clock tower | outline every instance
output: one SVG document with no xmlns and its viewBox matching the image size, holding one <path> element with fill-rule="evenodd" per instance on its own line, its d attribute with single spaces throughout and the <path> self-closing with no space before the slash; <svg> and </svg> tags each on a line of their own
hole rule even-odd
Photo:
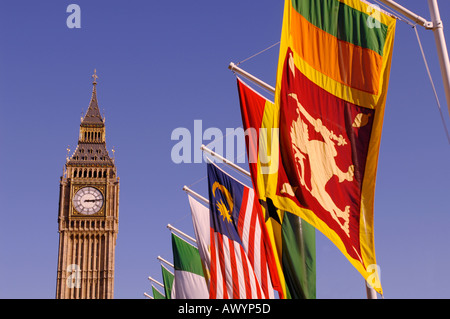
<svg viewBox="0 0 450 319">
<path fill-rule="evenodd" d="M 78 144 L 72 155 L 67 157 L 63 175 L 60 179 L 60 190 L 58 219 L 59 229 L 59 252 L 58 256 L 56 298 L 61 299 L 113 299 L 114 287 L 115 247 L 118 230 L 119 204 L 119 181 L 114 160 L 110 156 L 106 147 L 105 132 L 105 121 L 99 110 L 97 98 L 97 76 L 94 71 L 93 90 L 89 106 L 86 113 L 82 118 L 79 130 Z"/>
</svg>

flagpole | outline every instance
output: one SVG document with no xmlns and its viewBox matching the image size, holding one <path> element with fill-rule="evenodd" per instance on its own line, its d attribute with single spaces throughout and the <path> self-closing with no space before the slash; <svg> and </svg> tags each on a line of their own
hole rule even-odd
<svg viewBox="0 0 450 319">
<path fill-rule="evenodd" d="M 394 10 L 399 12 L 406 17 L 410 19 L 416 23 L 426 28 L 426 29 L 430 29 L 433 27 L 433 23 L 413 12 L 404 7 L 392 0 L 378 0 L 388 6 Z"/>
<path fill-rule="evenodd" d="M 431 18 L 433 23 L 433 31 L 435 39 L 438 56 L 441 68 L 441 74 L 443 81 L 444 88 L 447 100 L 447 104 L 449 113 L 450 115 L 450 63 L 443 28 L 443 24 L 441 19 L 439 10 L 437 0 L 428 0 L 429 9 Z"/>
<path fill-rule="evenodd" d="M 164 288 L 164 285 L 150 276 L 149 275 L 148 279 L 153 282 L 159 285 Z"/>
<path fill-rule="evenodd" d="M 365 281 L 366 287 L 367 300 L 368 299 L 378 299 L 377 296 L 377 294 L 374 288 L 370 286 L 369 285 L 367 281 Z"/>
<path fill-rule="evenodd" d="M 192 190 L 190 189 L 186 186 L 184 186 L 183 189 L 183 191 L 187 192 L 187 193 L 192 195 L 202 201 L 206 204 L 209 205 L 209 200 Z"/>
<path fill-rule="evenodd" d="M 151 299 L 155 299 L 153 297 L 148 294 L 144 292 L 144 296 L 145 296 Z"/>
<path fill-rule="evenodd" d="M 245 175 L 249 177 L 251 177 L 250 173 L 232 162 L 228 160 L 222 156 L 213 151 L 209 149 L 204 145 L 202 145 L 201 148 L 201 150 L 206 152 L 222 161 L 222 162 L 226 164 Z"/>
<path fill-rule="evenodd" d="M 437 0 L 428 0 L 429 9 L 432 21 L 429 21 L 391 0 L 378 0 L 391 8 L 424 27 L 428 30 L 432 30 L 434 34 L 442 79 L 447 101 L 447 105 L 450 115 L 450 64 L 447 47 L 443 30 L 443 24 L 440 15 Z"/>
<path fill-rule="evenodd" d="M 195 239 L 192 237 L 188 235 L 180 230 L 176 228 L 170 224 L 168 224 L 167 227 L 169 229 L 172 231 L 173 231 L 185 237 L 195 243 L 197 243 L 196 239 Z"/>
<path fill-rule="evenodd" d="M 255 83 L 266 89 L 272 93 L 275 93 L 275 88 L 266 83 L 247 72 L 242 69 L 238 67 L 232 62 L 231 61 L 228 68 L 232 71 L 237 73 L 245 77 Z"/>
<path fill-rule="evenodd" d="M 173 268 L 174 268 L 174 265 L 161 257 L 162 256 L 158 256 L 157 259 L 162 262 L 168 265 Z"/>
</svg>

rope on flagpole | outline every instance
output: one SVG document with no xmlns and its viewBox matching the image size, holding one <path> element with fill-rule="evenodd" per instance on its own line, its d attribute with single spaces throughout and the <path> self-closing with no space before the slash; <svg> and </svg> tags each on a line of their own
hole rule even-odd
<svg viewBox="0 0 450 319">
<path fill-rule="evenodd" d="M 436 89 L 432 78 L 424 51 L 421 42 L 416 26 L 414 24 L 413 28 L 415 32 L 418 42 L 419 46 L 424 62 L 429 79 L 432 87 L 437 104 L 441 119 L 449 144 L 450 144 L 450 136 L 445 122 L 440 103 Z"/>
<path fill-rule="evenodd" d="M 280 41 L 276 42 L 278 43 L 275 43 L 268 47 L 247 58 L 237 63 L 236 65 L 238 65 L 249 60 L 266 51 L 279 44 L 280 44 Z"/>
</svg>

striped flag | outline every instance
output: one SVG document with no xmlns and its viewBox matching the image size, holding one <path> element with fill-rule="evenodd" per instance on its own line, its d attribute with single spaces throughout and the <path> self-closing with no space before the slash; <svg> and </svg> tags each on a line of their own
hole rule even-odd
<svg viewBox="0 0 450 319">
<path fill-rule="evenodd" d="M 160 292 L 152 285 L 152 291 L 154 300 L 155 299 L 166 299 L 165 295 L 164 295 Z"/>
<path fill-rule="evenodd" d="M 211 240 L 210 299 L 249 299 L 274 298 L 273 289 L 279 289 L 279 280 L 275 269 L 273 255 L 259 205 L 254 191 L 228 175 L 213 164 L 207 164 L 211 219 Z"/>
<path fill-rule="evenodd" d="M 174 274 L 165 267 L 166 266 L 161 265 L 162 274 L 163 280 L 164 285 L 165 299 L 171 299 L 171 295 L 174 278 Z"/>
<path fill-rule="evenodd" d="M 208 290 L 204 276 L 200 255 L 197 248 L 174 234 L 172 234 L 172 243 L 174 266 L 175 273 L 174 274 L 174 279 L 171 294 L 171 299 L 204 299 L 208 298 Z"/>
</svg>

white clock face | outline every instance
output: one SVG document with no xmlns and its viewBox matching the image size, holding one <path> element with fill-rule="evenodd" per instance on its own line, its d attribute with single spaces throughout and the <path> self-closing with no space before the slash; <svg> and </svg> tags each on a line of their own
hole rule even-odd
<svg viewBox="0 0 450 319">
<path fill-rule="evenodd" d="M 73 199 L 73 205 L 77 212 L 88 215 L 94 214 L 98 212 L 102 208 L 104 199 L 102 193 L 97 189 L 93 187 L 83 187 L 77 191 Z"/>
</svg>

